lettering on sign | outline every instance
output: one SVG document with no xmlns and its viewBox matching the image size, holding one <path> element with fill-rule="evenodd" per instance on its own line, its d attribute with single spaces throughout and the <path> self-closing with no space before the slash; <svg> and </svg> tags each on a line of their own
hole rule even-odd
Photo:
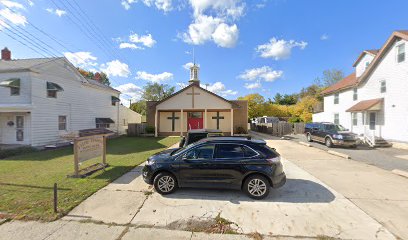
<svg viewBox="0 0 408 240">
<path fill-rule="evenodd" d="M 103 136 L 96 136 L 91 138 L 83 139 L 76 141 L 76 146 L 78 162 L 83 162 L 103 155 L 104 144 L 104 140 Z"/>
</svg>

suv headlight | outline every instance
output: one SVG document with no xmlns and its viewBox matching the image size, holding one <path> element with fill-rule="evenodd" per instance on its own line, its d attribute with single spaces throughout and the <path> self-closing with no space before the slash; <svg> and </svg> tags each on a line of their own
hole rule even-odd
<svg viewBox="0 0 408 240">
<path fill-rule="evenodd" d="M 339 134 L 337 136 L 336 134 L 332 136 L 334 137 L 332 138 L 339 139 L 343 139 L 343 136 Z"/>
</svg>

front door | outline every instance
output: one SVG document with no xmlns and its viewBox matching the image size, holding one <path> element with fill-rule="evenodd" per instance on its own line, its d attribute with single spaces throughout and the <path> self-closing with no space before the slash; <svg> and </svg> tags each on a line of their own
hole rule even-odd
<svg viewBox="0 0 408 240">
<path fill-rule="evenodd" d="M 204 128 L 203 123 L 203 113 L 201 112 L 188 112 L 188 120 L 187 122 L 188 126 L 188 130 L 197 129 L 202 129 Z"/>
<path fill-rule="evenodd" d="M 369 115 L 369 126 L 370 130 L 375 130 L 376 126 L 376 112 L 370 112 Z"/>
<path fill-rule="evenodd" d="M 24 141 L 24 116 L 16 116 L 16 141 L 19 142 Z"/>
</svg>

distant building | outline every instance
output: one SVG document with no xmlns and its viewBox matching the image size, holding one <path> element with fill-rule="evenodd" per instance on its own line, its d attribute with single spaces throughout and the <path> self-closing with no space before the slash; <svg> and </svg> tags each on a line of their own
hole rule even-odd
<svg viewBox="0 0 408 240">
<path fill-rule="evenodd" d="M 322 112 L 313 114 L 313 121 L 328 121 L 340 124 L 349 129 L 353 132 L 362 135 L 369 144 L 374 145 L 384 139 L 389 140 L 408 142 L 408 106 L 408 61 L 406 53 L 407 49 L 408 31 L 395 31 L 388 39 L 381 49 L 377 50 L 366 50 L 361 53 L 354 64 L 355 72 L 323 91 L 324 99 L 324 107 Z"/>
<path fill-rule="evenodd" d="M 247 101 L 233 100 L 228 100 L 220 96 L 201 87 L 199 79 L 199 67 L 194 64 L 190 69 L 190 76 L 189 85 L 165 99 L 157 102 L 153 101 L 147 102 L 147 124 L 155 127 L 155 136 L 181 135 L 185 134 L 187 130 L 208 128 L 209 129 L 219 129 L 226 135 L 232 135 L 239 129 L 243 129 L 247 132 L 248 111 L 247 106 Z"/>
<path fill-rule="evenodd" d="M 101 128 L 106 128 L 119 134 L 126 133 L 127 123 L 141 123 L 141 115 L 120 104 L 119 96 L 120 92 L 96 80 L 84 78 L 72 64 L 65 58 L 40 58 L 11 60 L 11 52 L 6 48 L 2 50 L 0 64 L 0 144 L 17 144 L 39 146 L 54 144 L 65 141 L 62 136 L 84 129 Z"/>
</svg>

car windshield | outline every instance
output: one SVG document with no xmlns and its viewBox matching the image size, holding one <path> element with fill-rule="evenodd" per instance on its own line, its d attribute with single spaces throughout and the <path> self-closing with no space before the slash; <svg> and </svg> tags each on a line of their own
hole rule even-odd
<svg viewBox="0 0 408 240">
<path fill-rule="evenodd" d="M 346 131 L 347 129 L 342 126 L 343 125 L 331 124 L 326 124 L 325 126 L 325 130 L 332 131 Z"/>
<path fill-rule="evenodd" d="M 185 150 L 189 149 L 195 146 L 199 143 L 201 142 L 199 141 L 188 145 L 185 147 L 178 149 L 177 150 L 172 152 L 171 155 L 177 155 Z"/>
</svg>

